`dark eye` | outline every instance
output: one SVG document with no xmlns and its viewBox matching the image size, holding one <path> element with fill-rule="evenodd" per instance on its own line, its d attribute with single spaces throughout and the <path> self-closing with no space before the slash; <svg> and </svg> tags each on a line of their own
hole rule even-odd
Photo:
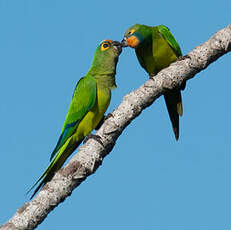
<svg viewBox="0 0 231 230">
<path fill-rule="evenodd" d="M 131 33 L 131 31 L 129 31 L 128 34 L 129 36 Z"/>
<path fill-rule="evenodd" d="M 104 51 L 110 48 L 110 43 L 109 42 L 106 42 L 102 43 L 101 47 L 101 51 Z"/>
</svg>

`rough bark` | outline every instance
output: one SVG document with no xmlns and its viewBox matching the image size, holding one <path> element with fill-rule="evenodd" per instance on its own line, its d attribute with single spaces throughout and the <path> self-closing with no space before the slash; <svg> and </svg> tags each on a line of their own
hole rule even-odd
<svg viewBox="0 0 231 230">
<path fill-rule="evenodd" d="M 48 183 L 43 188 L 34 199 L 18 209 L 14 216 L 5 224 L 1 226 L 0 230 L 13 229 L 33 229 L 45 219 L 49 212 L 53 210 L 58 205 L 65 200 L 66 197 L 71 195 L 72 191 L 78 186 L 101 165 L 105 156 L 111 152 L 118 138 L 123 131 L 129 124 L 133 120 L 147 107 L 151 105 L 157 98 L 167 91 L 180 86 L 185 81 L 195 76 L 195 75 L 217 59 L 231 50 L 231 25 L 219 31 L 207 41 L 194 49 L 190 53 L 157 74 L 155 77 L 148 80 L 136 90 L 125 96 L 122 102 L 119 106 L 112 114 L 113 116 L 107 119 L 102 125 L 97 133 L 101 138 L 103 145 L 93 139 L 88 140 L 79 150 L 65 167 L 57 172 L 52 180 Z"/>
</svg>

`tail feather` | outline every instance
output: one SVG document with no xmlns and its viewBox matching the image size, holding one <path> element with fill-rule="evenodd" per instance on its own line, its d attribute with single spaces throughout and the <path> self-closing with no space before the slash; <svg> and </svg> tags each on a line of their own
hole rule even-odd
<svg viewBox="0 0 231 230">
<path fill-rule="evenodd" d="M 29 190 L 27 193 L 27 194 L 33 190 L 38 183 L 40 184 L 38 185 L 30 198 L 31 200 L 35 195 L 47 182 L 51 180 L 57 170 L 60 169 L 66 160 L 80 144 L 82 141 L 83 140 L 73 143 L 73 138 L 69 138 L 66 142 L 57 153 L 44 172 L 35 183 Z"/>
<path fill-rule="evenodd" d="M 27 193 L 27 194 L 31 192 L 39 182 L 39 185 L 38 185 L 30 198 L 31 199 L 33 198 L 35 194 L 39 191 L 39 189 L 45 185 L 45 183 L 49 181 L 53 176 L 55 172 L 54 169 L 55 163 L 56 163 L 58 159 L 58 155 L 60 154 L 57 154 L 56 156 L 48 166 L 45 171 L 33 185 L 29 190 Z"/>
<path fill-rule="evenodd" d="M 172 125 L 176 140 L 180 139 L 179 138 L 179 116 L 182 116 L 183 114 L 183 110 L 181 94 L 180 90 L 172 90 L 174 91 L 167 92 L 164 96 L 165 100 L 169 115 Z"/>
<path fill-rule="evenodd" d="M 44 184 L 44 181 L 41 181 L 34 191 L 31 197 L 30 196 L 30 201 L 32 199 L 42 186 L 44 186 L 45 182 Z M 32 189 L 32 188 L 27 192 L 28 194 Z M 34 186 L 33 187 L 34 189 Z"/>
</svg>

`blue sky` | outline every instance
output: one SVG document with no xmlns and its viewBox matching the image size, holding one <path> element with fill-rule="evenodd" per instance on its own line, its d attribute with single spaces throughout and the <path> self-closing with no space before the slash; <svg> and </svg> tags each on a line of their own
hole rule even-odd
<svg viewBox="0 0 231 230">
<path fill-rule="evenodd" d="M 231 2 L 227 0 L 215 1 L 140 1 L 74 1 L 36 0 L 32 1 L 0 0 L 0 74 L 1 78 L 0 91 L 1 161 L 0 173 L 1 177 L 0 216 L 0 225 L 5 222 L 30 198 L 24 195 L 28 189 L 40 175 L 47 165 L 52 151 L 60 133 L 76 82 L 88 71 L 96 47 L 101 40 L 108 38 L 120 41 L 126 29 L 136 23 L 151 25 L 163 24 L 169 27 L 181 46 L 184 54 L 208 39 L 213 34 L 230 23 Z M 176 142 L 173 135 L 164 102 L 162 97 L 146 110 L 124 131 L 110 155 L 106 157 L 103 164 L 95 174 L 87 179 L 65 202 L 57 207 L 38 228 L 42 230 L 49 229 L 119 229 L 201 230 L 230 229 L 231 202 L 230 167 L 231 158 L 230 149 L 231 145 L 230 122 L 231 113 L 230 104 L 230 65 L 231 55 L 227 54 L 188 82 L 183 94 L 184 115 L 180 123 L 180 140 Z M 119 105 L 124 95 L 135 89 L 149 77 L 139 65 L 133 50 L 127 48 L 121 55 L 117 70 L 117 89 L 113 91 L 112 99 L 108 113 Z"/>
</svg>

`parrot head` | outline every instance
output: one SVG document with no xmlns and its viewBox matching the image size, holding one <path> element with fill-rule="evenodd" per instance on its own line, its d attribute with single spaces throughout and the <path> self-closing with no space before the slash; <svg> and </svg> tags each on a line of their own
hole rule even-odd
<svg viewBox="0 0 231 230">
<path fill-rule="evenodd" d="M 118 58 L 122 51 L 122 45 L 120 42 L 116 41 L 109 40 L 107 39 L 108 40 L 103 40 L 98 46 L 95 52 L 92 64 L 90 71 L 91 74 L 115 74 L 116 70 L 116 66 L 118 61 Z"/>
<path fill-rule="evenodd" d="M 101 42 L 97 48 L 96 51 L 95 55 L 99 56 L 96 58 L 100 58 L 98 57 L 102 56 L 102 58 L 110 58 L 108 57 L 114 58 L 112 57 L 118 58 L 122 51 L 122 45 L 121 43 L 117 41 L 114 41 L 107 39 Z"/>
<path fill-rule="evenodd" d="M 127 47 L 128 46 L 132 48 L 137 48 L 143 44 L 144 44 L 145 41 L 152 36 L 152 32 L 150 27 L 145 25 L 137 24 L 134 25 L 128 29 L 127 30 L 124 35 L 124 37 L 121 43 L 123 47 Z"/>
</svg>

